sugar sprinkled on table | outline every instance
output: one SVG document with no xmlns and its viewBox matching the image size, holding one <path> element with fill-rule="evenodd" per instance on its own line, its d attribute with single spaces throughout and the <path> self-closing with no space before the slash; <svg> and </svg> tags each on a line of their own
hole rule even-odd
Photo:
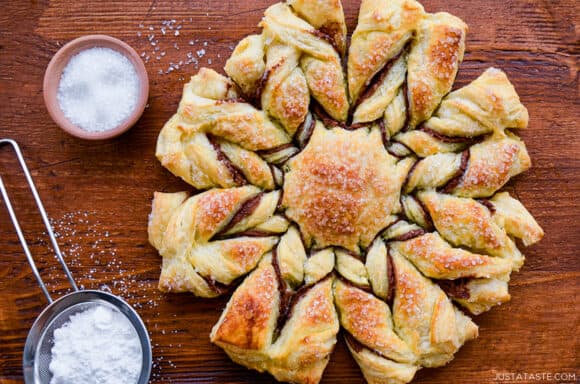
<svg viewBox="0 0 580 384">
<path fill-rule="evenodd" d="M 99 47 L 94 47 L 82 51 L 72 57 L 64 68 L 59 84 L 57 96 L 59 105 L 67 119 L 85 131 L 94 132 L 100 132 L 110 130 L 117 127 L 129 117 L 137 105 L 140 86 L 139 79 L 136 69 L 127 57 L 111 48 Z"/>
</svg>

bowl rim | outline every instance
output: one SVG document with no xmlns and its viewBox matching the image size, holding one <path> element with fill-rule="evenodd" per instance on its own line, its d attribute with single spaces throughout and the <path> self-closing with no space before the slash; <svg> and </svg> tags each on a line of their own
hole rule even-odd
<svg viewBox="0 0 580 384">
<path fill-rule="evenodd" d="M 130 129 L 142 115 L 147 104 L 149 92 L 149 81 L 147 71 L 143 62 L 135 50 L 125 42 L 111 36 L 99 34 L 82 36 L 72 40 L 59 49 L 50 61 L 46 69 L 43 81 L 43 96 L 46 108 L 53 121 L 63 130 L 73 136 L 87 140 L 104 140 L 118 136 Z M 72 56 L 82 51 L 94 47 L 102 47 L 114 49 L 129 59 L 135 68 L 140 82 L 138 98 L 136 106 L 132 113 L 118 126 L 109 130 L 97 132 L 90 132 L 82 129 L 68 120 L 61 109 L 57 99 L 58 88 L 63 70 Z"/>
</svg>

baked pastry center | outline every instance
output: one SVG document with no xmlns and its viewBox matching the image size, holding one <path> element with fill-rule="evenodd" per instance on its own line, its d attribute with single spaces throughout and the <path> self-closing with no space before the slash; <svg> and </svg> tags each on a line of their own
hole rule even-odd
<svg viewBox="0 0 580 384">
<path fill-rule="evenodd" d="M 318 248 L 330 246 L 339 246 L 357 253 L 368 246 L 377 233 L 392 221 L 391 215 L 398 207 L 399 192 L 405 175 L 404 169 L 385 149 L 378 129 L 360 129 L 352 131 L 340 128 L 328 130 L 319 123 L 308 144 L 303 151 L 288 161 L 283 186 L 283 205 L 287 217 L 298 224 L 307 246 Z"/>
</svg>

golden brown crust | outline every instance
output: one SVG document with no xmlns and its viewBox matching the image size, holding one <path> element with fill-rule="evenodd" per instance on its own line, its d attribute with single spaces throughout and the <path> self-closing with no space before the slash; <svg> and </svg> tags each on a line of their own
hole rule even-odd
<svg viewBox="0 0 580 384">
<path fill-rule="evenodd" d="M 309 0 L 289 0 L 288 3 L 296 13 L 324 35 L 328 36 L 329 41 L 338 52 L 340 56 L 344 56 L 346 49 L 346 25 L 342 5 L 340 0 L 327 0 L 314 2 Z"/>
<path fill-rule="evenodd" d="M 277 314 L 279 298 L 277 294 L 278 290 L 278 284 L 274 268 L 270 265 L 263 265 L 245 279 L 243 284 L 235 291 L 222 316 L 212 331 L 211 340 L 217 344 L 229 344 L 243 349 L 258 350 L 263 349 L 270 343 Z"/>
<path fill-rule="evenodd" d="M 277 270 L 285 264 L 274 254 L 266 257 L 234 293 L 220 319 L 213 329 L 210 337 L 211 341 L 223 348 L 233 360 L 250 368 L 269 372 L 279 380 L 298 383 L 318 383 L 326 366 L 335 343 L 339 326 L 338 317 L 333 304 L 332 277 L 326 277 L 309 286 L 302 286 L 297 292 L 291 292 L 286 289 L 286 282 Z M 290 294 L 290 300 L 284 298 Z"/>
<path fill-rule="evenodd" d="M 428 211 L 438 232 L 448 241 L 455 246 L 464 246 L 476 251 L 481 251 L 491 255 L 502 257 L 510 260 L 514 269 L 519 269 L 523 263 L 523 256 L 516 247 L 513 241 L 507 236 L 506 232 L 495 223 L 488 208 L 474 200 L 436 193 L 437 192 L 430 191 L 418 193 L 419 198 L 423 203 Z"/>
<path fill-rule="evenodd" d="M 348 59 L 348 83 L 351 102 L 357 101 L 364 88 L 368 85 L 374 75 L 391 59 L 401 52 L 406 43 L 411 39 L 413 33 L 424 14 L 423 7 L 417 2 L 413 0 L 395 0 L 391 1 L 379 0 L 363 0 L 361 3 L 357 26 L 352 35 Z"/>
<path fill-rule="evenodd" d="M 453 248 L 436 233 L 428 233 L 406 241 L 392 243 L 392 247 L 407 258 L 426 276 L 437 279 L 455 279 L 463 277 L 487 277 L 502 276 L 508 274 L 513 269 L 510 261 L 501 258 L 488 256 L 474 253 L 458 248 Z"/>
<path fill-rule="evenodd" d="M 458 18 L 447 13 L 441 12 L 439 13 L 426 15 L 419 24 L 417 34 L 408 57 L 408 72 L 407 81 L 410 119 L 408 124 L 412 128 L 416 127 L 419 123 L 429 118 L 444 96 L 450 91 L 460 64 L 463 58 L 467 28 L 466 24 Z"/>
<path fill-rule="evenodd" d="M 495 195 L 490 201 L 493 211 L 493 217 L 496 223 L 503 228 L 512 236 L 522 239 L 522 241 L 526 246 L 539 242 L 545 233 L 532 216 L 518 200 L 514 199 L 506 192 L 502 192 Z"/>
<path fill-rule="evenodd" d="M 412 363 L 417 359 L 405 343 L 394 333 L 390 310 L 387 304 L 371 294 L 342 281 L 337 279 L 334 286 L 335 302 L 339 312 L 341 325 L 356 339 L 366 347 L 377 352 L 383 357 L 403 363 Z"/>
<path fill-rule="evenodd" d="M 268 41 L 290 47 L 301 54 L 300 64 L 306 78 L 307 83 L 312 95 L 329 115 L 336 120 L 345 121 L 348 113 L 348 103 L 346 91 L 346 84 L 342 70 L 340 56 L 331 44 L 313 26 L 293 13 L 292 9 L 284 3 L 278 3 L 268 8 L 260 24 L 263 28 L 263 33 Z"/>
<path fill-rule="evenodd" d="M 525 144 L 516 137 L 513 136 L 497 140 L 493 139 L 487 140 L 479 144 L 474 145 L 469 149 L 470 153 L 468 167 L 457 187 L 453 189 L 454 194 L 467 197 L 486 197 L 490 196 L 502 187 L 512 177 L 526 170 L 532 165 L 526 149 Z"/>
<path fill-rule="evenodd" d="M 477 336 L 477 327 L 473 322 L 454 307 L 440 288 L 424 277 L 403 257 L 395 251 L 392 255 L 395 267 L 397 285 L 393 307 L 393 319 L 399 335 L 411 348 L 418 357 L 421 365 L 429 367 L 444 365 L 453 358 L 453 355 L 464 342 Z"/>
<path fill-rule="evenodd" d="M 472 137 L 495 132 L 500 132 L 507 128 L 526 128 L 528 123 L 528 111 L 521 103 L 518 95 L 504 72 L 495 68 L 488 68 L 483 74 L 466 86 L 450 93 L 443 101 L 434 116 L 425 123 L 427 127 L 444 135 L 451 136 L 463 136 Z"/>
<path fill-rule="evenodd" d="M 194 196 L 186 200 L 184 193 L 170 194 L 156 193 L 148 229 L 152 245 L 156 247 L 163 258 L 159 287 L 163 291 L 173 291 L 177 292 L 190 291 L 199 296 L 214 297 L 224 292 L 225 288 L 216 284 L 228 285 L 254 268 L 264 254 L 273 248 L 278 240 L 276 234 L 286 231 L 288 223 L 279 223 L 273 219 L 279 196 L 279 191 L 262 194 L 253 185 L 239 188 L 223 190 L 212 190 Z M 245 232 L 256 228 L 262 234 L 258 237 L 242 236 Z M 219 240 L 213 239 L 228 227 L 232 228 L 224 233 L 233 238 Z M 259 197 L 259 203 L 249 210 L 246 203 Z M 232 220 L 238 220 L 237 224 L 231 225 Z"/>
<path fill-rule="evenodd" d="M 379 130 L 374 128 L 369 132 L 364 129 L 351 132 L 338 128 L 327 130 L 318 122 L 317 126 L 308 145 L 303 151 L 288 162 L 288 171 L 285 178 L 283 204 L 286 209 L 286 215 L 299 224 L 307 244 L 313 242 L 319 247 L 338 245 L 355 252 L 359 252 L 359 245 L 368 246 L 376 234 L 388 224 L 388 216 L 397 209 L 398 193 L 410 162 L 399 163 L 384 150 Z"/>
</svg>

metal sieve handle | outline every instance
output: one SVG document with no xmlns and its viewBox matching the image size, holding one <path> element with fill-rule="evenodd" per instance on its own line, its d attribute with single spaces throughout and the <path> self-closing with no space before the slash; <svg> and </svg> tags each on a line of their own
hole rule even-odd
<svg viewBox="0 0 580 384">
<path fill-rule="evenodd" d="M 8 144 L 12 146 L 22 169 L 39 211 L 57 257 L 74 291 L 78 291 L 78 288 L 64 260 L 52 228 L 49 221 L 45 210 L 22 154 L 20 148 L 16 141 L 9 139 L 0 139 L 0 145 Z M 41 277 L 33 259 L 27 243 L 25 239 L 22 231 L 3 182 L 0 175 L 0 192 L 4 200 L 11 220 L 17 233 L 20 242 L 34 274 L 41 288 L 49 303 L 53 302 L 49 292 Z"/>
</svg>

